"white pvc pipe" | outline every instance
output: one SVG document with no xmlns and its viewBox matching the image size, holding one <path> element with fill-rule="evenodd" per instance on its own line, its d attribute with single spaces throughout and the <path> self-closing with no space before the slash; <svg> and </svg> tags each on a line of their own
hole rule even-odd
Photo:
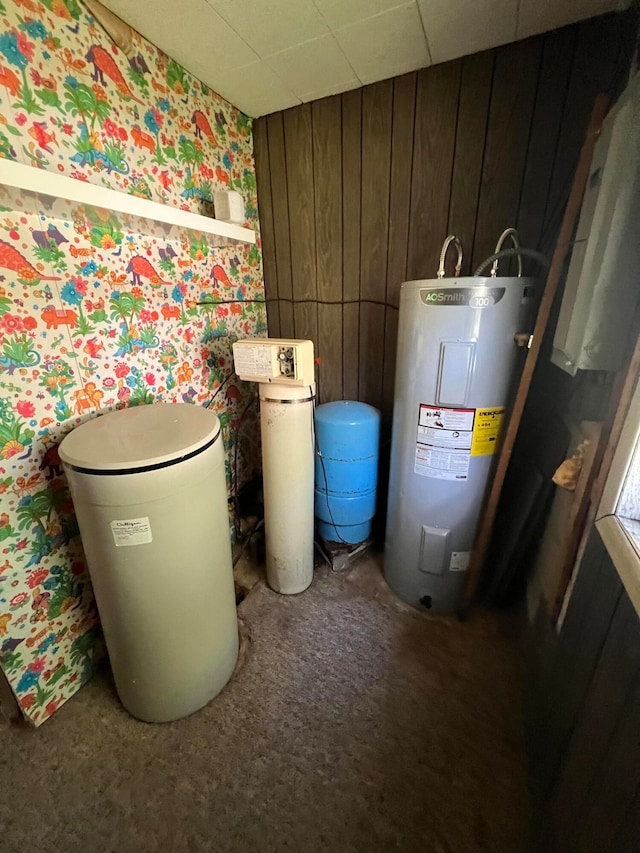
<svg viewBox="0 0 640 853">
<path fill-rule="evenodd" d="M 313 578 L 314 488 L 314 448 L 313 403 L 315 386 L 294 387 L 275 384 L 260 384 L 260 397 L 267 578 L 270 588 L 282 594 L 297 594 L 308 588 Z"/>
</svg>

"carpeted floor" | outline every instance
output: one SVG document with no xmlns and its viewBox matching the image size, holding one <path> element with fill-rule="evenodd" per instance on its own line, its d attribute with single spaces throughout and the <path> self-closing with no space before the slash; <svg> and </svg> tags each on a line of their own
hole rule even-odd
<svg viewBox="0 0 640 853">
<path fill-rule="evenodd" d="M 493 615 L 478 613 L 468 623 L 417 613 L 398 602 L 384 584 L 377 561 L 369 558 L 342 575 L 320 569 L 311 589 L 301 596 L 283 598 L 259 583 L 240 606 L 240 615 L 251 636 L 241 668 L 221 695 L 198 714 L 173 724 L 151 725 L 136 722 L 120 707 L 108 673 L 96 678 L 39 730 L 17 727 L 0 729 L 0 849 L 5 853 L 62 853 L 222 851 L 422 851 L 426 853 L 525 853 L 529 848 L 529 810 L 516 656 Z"/>
</svg>

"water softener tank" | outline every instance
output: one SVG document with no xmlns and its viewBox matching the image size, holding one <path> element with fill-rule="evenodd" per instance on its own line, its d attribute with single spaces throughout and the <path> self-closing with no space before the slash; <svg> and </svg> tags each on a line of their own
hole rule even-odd
<svg viewBox="0 0 640 853">
<path fill-rule="evenodd" d="M 471 277 L 410 281 L 401 286 L 384 577 L 394 591 L 410 604 L 444 612 L 456 607 L 473 545 L 474 537 L 505 414 L 505 407 L 518 354 L 514 334 L 525 331 L 533 281 L 522 277 Z"/>
<path fill-rule="evenodd" d="M 163 722 L 186 716 L 204 705 L 222 689 L 233 672 L 239 649 L 222 440 L 219 419 L 205 408 L 184 404 L 157 403 L 104 414 L 72 430 L 60 444 L 60 454 L 70 487 L 118 694 L 125 708 L 135 717 L 150 722 Z"/>
<path fill-rule="evenodd" d="M 324 540 L 356 544 L 368 539 L 371 529 L 371 521 L 375 513 L 380 422 L 380 412 L 369 405 L 353 401 L 337 401 L 318 406 L 315 411 L 316 449 L 315 472 L 315 512 L 319 533 Z"/>
</svg>

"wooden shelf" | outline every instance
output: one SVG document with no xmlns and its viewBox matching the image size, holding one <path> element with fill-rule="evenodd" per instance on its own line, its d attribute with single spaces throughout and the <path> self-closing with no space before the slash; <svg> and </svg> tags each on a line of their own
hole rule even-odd
<svg viewBox="0 0 640 853">
<path fill-rule="evenodd" d="M 33 194 L 80 205 L 100 208 L 125 217 L 122 225 L 129 230 L 145 233 L 157 230 L 135 220 L 144 220 L 149 223 L 158 223 L 163 236 L 169 239 L 179 239 L 181 231 L 197 232 L 205 235 L 213 245 L 225 245 L 232 241 L 256 244 L 256 235 L 253 230 L 239 225 L 218 220 L 91 183 L 5 159 L 0 159 L 0 183 L 22 194 Z"/>
</svg>

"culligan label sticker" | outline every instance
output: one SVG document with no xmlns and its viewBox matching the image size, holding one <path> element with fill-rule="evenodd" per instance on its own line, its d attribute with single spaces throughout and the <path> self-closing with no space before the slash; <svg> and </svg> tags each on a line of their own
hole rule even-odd
<svg viewBox="0 0 640 853">
<path fill-rule="evenodd" d="M 117 547 L 147 544 L 152 542 L 152 532 L 150 522 L 148 517 L 135 518 L 118 520 L 111 520 L 110 525 L 115 544 Z"/>
</svg>

